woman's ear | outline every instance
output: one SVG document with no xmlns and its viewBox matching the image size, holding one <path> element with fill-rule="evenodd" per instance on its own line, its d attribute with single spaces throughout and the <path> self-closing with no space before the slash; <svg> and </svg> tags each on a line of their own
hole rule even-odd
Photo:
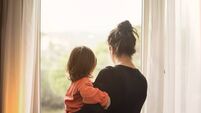
<svg viewBox="0 0 201 113">
<path fill-rule="evenodd" d="M 109 50 L 111 55 L 113 55 L 113 50 L 112 46 L 109 45 Z"/>
<path fill-rule="evenodd" d="M 113 62 L 114 64 L 115 62 L 114 50 L 113 47 L 109 45 L 109 50 L 111 58 Z"/>
</svg>

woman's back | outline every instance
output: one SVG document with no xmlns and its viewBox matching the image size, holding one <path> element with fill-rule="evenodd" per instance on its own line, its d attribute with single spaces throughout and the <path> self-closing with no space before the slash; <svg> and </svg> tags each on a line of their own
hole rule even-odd
<svg viewBox="0 0 201 113">
<path fill-rule="evenodd" d="M 118 65 L 114 67 L 107 67 L 100 72 L 94 84 L 95 84 L 95 86 L 108 93 L 111 98 L 111 105 L 106 112 L 107 113 L 140 113 L 142 106 L 146 98 L 147 92 L 147 82 L 145 78 L 140 72 L 138 69 L 134 69 L 126 66 L 120 65 Z"/>
<path fill-rule="evenodd" d="M 136 51 L 135 47 L 136 43 L 136 36 L 138 36 L 138 34 L 136 30 L 132 26 L 128 20 L 121 22 L 116 28 L 112 30 L 108 37 L 108 40 L 107 40 L 112 61 L 116 66 L 113 67 L 109 66 L 101 70 L 97 77 L 95 82 L 95 86 L 102 90 L 107 92 L 109 95 L 111 99 L 111 104 L 108 110 L 104 111 L 97 105 L 85 105 L 82 109 L 83 113 L 104 113 L 102 112 L 111 113 L 140 113 L 142 106 L 143 105 L 146 98 L 147 92 L 147 82 L 145 78 L 140 72 L 138 69 L 131 68 L 131 67 L 135 67 L 135 65 L 132 61 L 132 56 Z M 121 65 L 116 65 L 118 64 L 123 64 Z"/>
</svg>

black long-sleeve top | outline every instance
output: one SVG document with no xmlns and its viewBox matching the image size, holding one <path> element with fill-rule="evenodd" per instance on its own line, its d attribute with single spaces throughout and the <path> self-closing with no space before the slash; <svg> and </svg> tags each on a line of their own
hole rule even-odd
<svg viewBox="0 0 201 113">
<path fill-rule="evenodd" d="M 107 92 L 109 95 L 111 99 L 111 103 L 110 107 L 106 110 L 104 110 L 98 105 L 85 105 L 82 109 L 80 113 L 140 113 L 143 104 L 144 104 L 147 94 L 147 82 L 145 78 L 138 69 L 136 69 L 121 65 L 117 65 L 113 67 L 109 66 L 101 70 L 98 75 L 94 83 L 95 87 Z"/>
</svg>

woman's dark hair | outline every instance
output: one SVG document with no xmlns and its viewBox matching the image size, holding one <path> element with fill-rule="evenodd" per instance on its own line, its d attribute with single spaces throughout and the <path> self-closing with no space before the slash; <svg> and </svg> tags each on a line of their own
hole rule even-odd
<svg viewBox="0 0 201 113">
<path fill-rule="evenodd" d="M 69 77 L 72 82 L 74 82 L 84 77 L 89 76 L 90 72 L 95 68 L 96 64 L 96 58 L 92 50 L 87 47 L 83 46 L 79 46 L 81 47 L 77 47 L 73 49 L 70 55 L 67 65 L 67 72 L 69 73 Z"/>
<path fill-rule="evenodd" d="M 113 48 L 114 52 L 114 54 L 118 56 L 125 55 L 129 56 L 130 57 L 136 52 L 135 48 L 136 42 L 136 35 L 138 38 L 138 35 L 136 29 L 134 29 L 128 20 L 122 22 L 116 27 L 118 28 L 113 29 L 110 34 L 107 41 L 108 41 L 108 44 Z"/>
</svg>

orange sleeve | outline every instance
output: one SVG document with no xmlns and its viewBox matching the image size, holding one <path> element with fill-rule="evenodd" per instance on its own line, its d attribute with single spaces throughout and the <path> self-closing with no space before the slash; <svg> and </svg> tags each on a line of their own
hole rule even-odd
<svg viewBox="0 0 201 113">
<path fill-rule="evenodd" d="M 92 82 L 87 78 L 85 79 L 83 79 L 80 84 L 80 86 L 78 90 L 79 90 L 80 94 L 81 95 L 83 99 L 83 103 L 90 104 L 94 104 L 99 103 L 101 106 L 106 107 L 109 101 L 109 97 L 107 93 L 102 91 L 97 88 L 94 88 Z"/>
</svg>

